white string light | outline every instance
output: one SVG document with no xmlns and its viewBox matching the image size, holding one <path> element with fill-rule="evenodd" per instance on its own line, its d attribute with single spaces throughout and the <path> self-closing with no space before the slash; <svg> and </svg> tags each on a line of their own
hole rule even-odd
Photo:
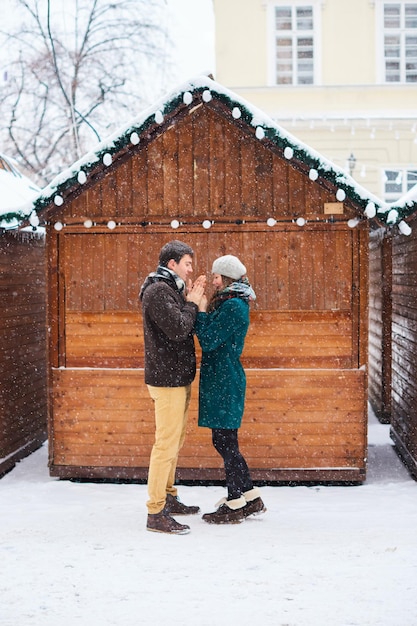
<svg viewBox="0 0 417 626">
<path fill-rule="evenodd" d="M 403 220 L 399 222 L 398 227 L 398 228 L 401 233 L 402 234 L 408 236 L 411 234 L 412 230 L 410 226 Z"/>
<path fill-rule="evenodd" d="M 347 225 L 348 223 L 349 228 L 354 228 L 359 224 L 360 220 L 360 219 L 356 217 L 348 220 Z"/>
<path fill-rule="evenodd" d="M 265 133 L 264 129 L 260 126 L 257 126 L 255 134 L 257 139 L 261 140 L 265 137 Z"/>
<path fill-rule="evenodd" d="M 39 218 L 36 212 L 34 211 L 32 211 L 29 218 L 29 222 L 33 227 L 37 227 L 39 224 Z"/>
<path fill-rule="evenodd" d="M 403 220 L 399 221 L 399 213 L 397 209 L 392 209 L 389 211 L 388 206 L 385 210 L 379 209 L 377 210 L 373 202 L 369 202 L 363 212 L 363 215 L 353 217 L 346 222 L 342 219 L 336 219 L 332 216 L 328 218 L 321 219 L 317 216 L 313 222 L 330 224 L 344 222 L 351 228 L 355 228 L 361 221 L 364 217 L 371 219 L 378 213 L 384 212 L 388 212 L 387 218 L 386 221 L 387 225 L 396 224 L 402 234 L 409 235 L 412 231 L 410 226 Z M 283 225 L 287 223 L 296 224 L 299 228 L 307 225 L 309 220 L 304 217 L 300 216 L 296 218 L 278 219 L 269 216 L 266 221 L 260 220 L 256 221 L 250 220 L 248 221 L 239 219 L 228 221 L 221 220 L 217 223 L 224 226 L 236 224 L 257 224 L 264 223 L 268 228 L 272 228 L 276 225 Z M 69 225 L 58 221 L 51 224 L 55 230 L 59 231 L 68 227 L 76 227 L 82 225 L 87 229 L 95 227 L 101 228 L 106 225 L 109 230 L 113 230 L 120 226 L 125 227 L 136 226 L 136 223 L 117 223 L 112 219 L 101 222 L 96 222 L 87 217 L 84 221 L 79 223 L 73 222 Z M 173 219 L 169 224 L 172 229 L 177 229 L 182 226 L 196 226 L 198 222 L 189 221 L 181 222 L 177 219 Z M 29 218 L 29 223 L 36 228 L 40 222 L 37 215 L 34 211 Z M 200 224 L 204 229 L 208 230 L 215 224 L 215 220 L 205 219 Z M 138 224 L 143 227 L 151 226 L 151 222 L 143 221 Z M 156 222 L 162 226 L 167 225 L 162 222 Z"/>
<path fill-rule="evenodd" d="M 364 213 L 368 218 L 373 218 L 376 214 L 376 208 L 374 203 L 373 202 L 369 202 L 366 207 Z"/>
<path fill-rule="evenodd" d="M 398 211 L 394 209 L 393 209 L 389 211 L 387 218 L 387 223 L 394 223 L 397 221 L 398 217 Z"/>
</svg>

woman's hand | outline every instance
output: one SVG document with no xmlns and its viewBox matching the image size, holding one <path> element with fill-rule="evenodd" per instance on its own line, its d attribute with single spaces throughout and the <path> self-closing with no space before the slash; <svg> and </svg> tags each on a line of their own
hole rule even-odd
<svg viewBox="0 0 417 626">
<path fill-rule="evenodd" d="M 200 306 L 201 301 L 205 294 L 206 276 L 201 274 L 196 280 L 193 285 L 190 280 L 187 286 L 187 292 L 186 299 L 188 302 L 192 302 L 198 306 Z"/>
<path fill-rule="evenodd" d="M 198 306 L 199 312 L 205 312 L 207 311 L 208 301 L 207 297 L 204 293 L 203 295 Z"/>
</svg>

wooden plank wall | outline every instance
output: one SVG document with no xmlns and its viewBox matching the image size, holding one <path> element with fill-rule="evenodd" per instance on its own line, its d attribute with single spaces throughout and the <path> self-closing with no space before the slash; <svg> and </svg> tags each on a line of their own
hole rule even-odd
<svg viewBox="0 0 417 626">
<path fill-rule="evenodd" d="M 412 233 L 409 237 L 398 235 L 393 239 L 392 266 L 392 406 L 391 435 L 401 456 L 412 473 L 413 477 L 417 480 L 417 363 L 416 359 L 417 347 L 417 219 L 410 223 L 413 229 Z"/>
<path fill-rule="evenodd" d="M 226 248 L 224 232 L 206 234 L 192 231 L 187 238 L 196 251 L 196 272 L 220 253 L 245 249 L 248 272 L 258 292 L 258 299 L 251 311 L 251 322 L 243 356 L 248 378 L 247 434 L 243 435 L 257 476 L 271 480 L 292 480 L 315 480 L 320 467 L 320 480 L 363 480 L 366 442 L 365 372 L 359 369 L 358 337 L 352 312 L 353 232 L 340 226 L 324 235 L 315 224 L 313 233 L 318 237 L 306 245 L 300 240 L 311 235 L 310 231 L 240 232 L 229 234 Z M 155 235 L 118 233 L 88 235 L 68 232 L 60 243 L 65 297 L 64 333 L 62 339 L 65 369 L 54 369 L 53 380 L 52 473 L 61 476 L 131 477 L 141 478 L 145 476 L 153 433 L 153 408 L 143 381 L 143 338 L 140 308 L 137 297 L 141 282 L 155 266 L 155 254 L 167 238 L 165 233 Z M 204 430 L 196 428 L 196 397 L 192 408 L 191 437 L 182 451 L 180 477 L 220 478 L 221 467 Z M 319 271 L 314 259 L 325 259 L 327 255 L 332 259 L 328 272 Z M 306 289 L 286 284 L 294 274 Z M 196 469 L 196 450 L 206 464 Z M 267 416 L 263 426 L 256 421 L 260 414 Z M 148 259 L 148 267 L 141 266 L 141 259 Z M 306 257 L 310 249 L 314 252 L 309 262 Z"/>
<path fill-rule="evenodd" d="M 320 471 L 320 480 L 363 480 L 365 472 L 364 443 L 367 428 L 364 390 L 366 377 L 364 370 L 264 370 L 248 369 L 247 374 L 247 395 L 245 415 L 240 437 L 241 443 L 255 479 L 270 480 L 314 480 Z M 54 429 L 55 449 L 52 473 L 63 477 L 80 474 L 86 477 L 101 477 L 110 475 L 114 478 L 146 478 L 154 431 L 153 405 L 143 381 L 143 370 L 79 369 L 54 369 L 54 400 L 55 410 Z M 222 463 L 211 444 L 209 429 L 197 428 L 198 377 L 194 384 L 186 441 L 179 460 L 178 478 L 186 480 L 223 479 Z"/>
<path fill-rule="evenodd" d="M 33 234 L 9 231 L 0 235 L 0 447 L 0 474 L 12 468 L 15 463 L 38 447 L 46 438 L 47 391 L 46 386 L 46 287 L 45 246 L 44 237 Z"/>
<path fill-rule="evenodd" d="M 369 347 L 368 398 L 374 412 L 381 423 L 389 423 L 391 418 L 391 330 L 392 308 L 391 301 L 392 279 L 392 260 L 391 237 L 386 236 L 380 231 L 372 232 L 370 237 L 369 288 Z"/>
<path fill-rule="evenodd" d="M 239 255 L 245 263 L 250 278 L 256 287 L 257 295 L 256 307 L 260 310 L 352 310 L 352 281 L 359 288 L 359 271 L 354 257 L 357 244 L 354 231 L 343 225 L 336 225 L 330 230 L 323 224 L 306 225 L 302 231 L 291 223 L 270 231 L 262 225 L 250 229 L 220 226 L 207 234 L 196 229 L 174 235 L 187 241 L 195 251 L 194 276 L 204 272 L 210 276 L 211 262 L 218 256 L 228 253 Z M 167 229 L 162 233 L 145 232 L 132 234 L 122 232 L 89 234 L 71 233 L 68 228 L 59 243 L 65 293 L 65 310 L 99 312 L 117 310 L 137 310 L 140 286 L 148 273 L 156 268 L 160 247 L 174 236 L 171 229 Z"/>
<path fill-rule="evenodd" d="M 251 322 L 245 344 L 243 359 L 244 366 L 251 368 L 347 368 L 352 366 L 352 320 L 349 312 L 331 311 L 263 311 L 251 310 Z M 112 311 L 105 313 L 75 312 L 66 314 L 66 367 L 144 367 L 142 317 L 140 312 L 122 311 Z M 197 354 L 201 354 L 198 342 L 196 343 Z"/>
<path fill-rule="evenodd" d="M 211 265 L 211 260 L 228 249 L 239 253 L 240 246 L 245 250 L 245 261 L 250 279 L 256 288 L 257 300 L 252 306 L 252 322 L 246 344 L 245 363 L 247 367 L 326 367 L 346 368 L 361 366 L 357 334 L 353 331 L 357 322 L 352 313 L 352 229 L 323 232 L 316 228 L 311 232 L 247 232 L 230 239 L 229 248 L 224 247 L 224 233 L 191 234 L 186 238 L 196 250 L 196 275 Z M 143 342 L 138 293 L 142 282 L 154 265 L 142 266 L 138 257 L 154 259 L 155 237 L 162 246 L 167 236 L 115 234 L 89 235 L 66 234 L 63 261 L 64 268 L 65 314 L 61 340 L 65 357 L 58 365 L 70 367 L 143 367 Z M 330 257 L 329 272 L 318 272 L 314 259 Z M 293 253 L 301 247 L 304 253 Z"/>
</svg>

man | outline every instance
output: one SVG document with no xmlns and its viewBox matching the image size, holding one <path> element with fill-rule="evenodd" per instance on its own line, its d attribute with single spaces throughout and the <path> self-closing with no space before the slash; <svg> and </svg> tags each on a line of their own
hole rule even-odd
<svg viewBox="0 0 417 626">
<path fill-rule="evenodd" d="M 140 293 L 142 304 L 145 350 L 145 382 L 155 406 L 155 441 L 151 453 L 148 477 L 148 503 L 147 530 L 172 534 L 187 534 L 190 530 L 189 526 L 178 523 L 171 515 L 196 514 L 200 509 L 196 506 L 187 506 L 178 499 L 177 490 L 174 485 L 178 454 L 184 442 L 191 391 L 191 384 L 196 374 L 196 360 L 193 334 L 199 304 L 204 293 L 206 277 L 200 276 L 192 286 L 190 278 L 192 271 L 193 249 L 181 241 L 174 240 L 166 244 L 160 251 L 158 269 L 146 278 Z"/>
</svg>

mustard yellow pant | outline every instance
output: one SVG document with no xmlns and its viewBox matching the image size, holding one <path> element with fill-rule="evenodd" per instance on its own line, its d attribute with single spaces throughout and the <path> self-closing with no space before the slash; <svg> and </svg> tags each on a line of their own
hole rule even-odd
<svg viewBox="0 0 417 626">
<path fill-rule="evenodd" d="M 155 406 L 155 441 L 151 452 L 148 476 L 148 492 L 149 498 L 147 502 L 148 514 L 154 514 L 160 512 L 165 507 L 166 494 L 170 492 L 175 498 L 178 489 L 174 486 L 177 463 L 179 452 L 184 442 L 186 431 L 188 412 L 191 394 L 191 385 L 183 387 L 156 387 L 148 385 L 148 389 Z"/>
</svg>

